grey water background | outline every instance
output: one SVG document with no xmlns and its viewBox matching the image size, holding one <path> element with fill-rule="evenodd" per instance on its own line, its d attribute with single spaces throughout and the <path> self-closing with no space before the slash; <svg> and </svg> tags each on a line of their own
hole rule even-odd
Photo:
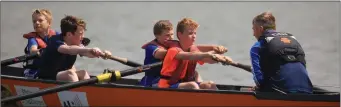
<svg viewBox="0 0 341 107">
<path fill-rule="evenodd" d="M 1 60 L 23 55 L 27 40 L 21 36 L 33 30 L 31 15 L 33 9 L 40 8 L 46 8 L 51 10 L 53 14 L 53 21 L 52 28 L 60 31 L 59 25 L 60 21 L 66 14 L 80 17 L 86 20 L 88 29 L 85 35 L 92 40 L 89 47 L 97 47 L 111 51 L 113 55 L 127 58 L 131 60 L 143 63 L 145 53 L 141 46 L 154 38 L 152 31 L 153 26 L 156 21 L 163 19 L 171 20 L 175 28 L 178 21 L 185 17 L 190 17 L 197 21 L 200 25 L 197 34 L 197 44 L 216 44 L 225 46 L 229 50 L 225 55 L 230 56 L 235 61 L 246 64 L 251 64 L 249 52 L 250 48 L 256 41 L 252 34 L 252 27 L 251 22 L 254 16 L 265 11 L 272 11 L 276 18 L 278 30 L 288 32 L 294 34 L 304 48 L 306 55 L 308 73 L 314 85 L 334 91 L 339 91 L 340 51 L 340 28 L 339 23 L 340 17 L 340 7 L 339 2 L 1 2 Z M 206 65 L 196 67 L 204 80 L 211 80 L 220 84 L 242 85 L 253 86 L 252 74 L 235 67 L 218 64 L 204 64 Z M 110 60 L 94 59 L 78 57 L 76 64 L 76 69 L 85 69 L 92 75 L 96 75 L 102 73 L 105 68 L 123 70 L 131 67 Z M 143 73 L 126 77 L 142 79 Z M 22 66 L 20 63 L 13 66 Z"/>
</svg>

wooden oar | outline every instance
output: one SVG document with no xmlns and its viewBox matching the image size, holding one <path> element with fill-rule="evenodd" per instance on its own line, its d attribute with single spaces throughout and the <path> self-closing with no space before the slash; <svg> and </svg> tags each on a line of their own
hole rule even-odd
<svg viewBox="0 0 341 107">
<path fill-rule="evenodd" d="M 142 66 L 143 65 L 136 62 L 129 60 L 126 58 L 125 58 L 114 56 L 110 55 L 112 56 L 108 56 L 107 58 L 112 60 L 117 61 L 121 63 L 129 66 L 134 67 Z M 105 57 L 105 55 L 100 55 L 103 57 Z"/>
<path fill-rule="evenodd" d="M 7 59 L 1 61 L 1 66 L 5 66 L 17 63 L 22 62 L 33 59 L 40 57 L 41 54 L 39 53 L 31 53 L 33 54 L 29 54 L 16 57 Z M 90 44 L 91 40 L 88 38 L 83 38 L 82 43 L 84 46 L 88 46 Z"/>
<path fill-rule="evenodd" d="M 244 71 L 252 72 L 252 67 L 249 65 L 243 64 L 236 62 L 229 63 L 224 61 L 218 60 L 216 56 L 214 56 L 211 58 L 219 63 L 223 64 L 224 65 L 229 65 L 240 68 L 246 70 Z"/>
<path fill-rule="evenodd" d="M 252 67 L 249 65 L 238 63 L 239 62 L 235 62 L 230 64 L 229 65 L 243 69 L 246 71 L 250 72 L 251 74 L 252 70 Z"/>
<path fill-rule="evenodd" d="M 125 70 L 121 71 L 109 70 L 109 72 L 104 74 L 101 74 L 97 76 L 86 80 L 82 80 L 77 82 L 74 82 L 56 86 L 57 87 L 46 88 L 37 92 L 32 93 L 23 95 L 20 95 L 7 97 L 1 100 L 1 103 L 13 102 L 21 100 L 23 100 L 36 97 L 53 93 L 71 89 L 83 86 L 100 82 L 118 81 L 121 77 L 123 77 L 139 73 L 154 67 L 161 66 L 162 62 L 158 62 L 153 64 L 145 65 L 138 67 L 132 68 Z"/>
</svg>

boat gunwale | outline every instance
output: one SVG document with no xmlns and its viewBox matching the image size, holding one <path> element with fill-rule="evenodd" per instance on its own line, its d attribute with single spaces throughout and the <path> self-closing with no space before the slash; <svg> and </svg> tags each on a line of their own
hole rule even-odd
<svg viewBox="0 0 341 107">
<path fill-rule="evenodd" d="M 181 92 L 202 93 L 223 94 L 236 94 L 251 95 L 257 99 L 258 100 L 273 100 L 294 101 L 305 101 L 334 102 L 340 102 L 340 94 L 337 92 L 326 92 L 329 93 L 337 93 L 337 95 L 316 94 L 309 94 L 311 95 L 303 94 L 289 94 L 285 95 L 277 93 L 261 92 L 248 92 L 244 91 L 226 90 L 201 90 L 181 89 L 162 88 L 148 87 L 141 86 L 129 84 L 109 83 L 105 84 L 90 84 L 86 86 L 90 86 L 99 87 L 110 88 L 114 88 L 135 89 L 142 90 L 163 91 L 172 91 Z M 7 75 L 1 75 L 2 80 L 3 79 L 9 79 L 23 81 L 34 82 L 38 82 L 50 84 L 57 84 L 59 85 L 69 83 L 71 82 L 56 81 L 52 80 L 31 79 L 24 77 L 13 76 Z M 325 97 L 319 99 L 316 97 Z M 126 78 L 121 78 L 123 79 L 122 82 Z M 222 85 L 225 86 L 229 86 L 227 85 Z"/>
</svg>

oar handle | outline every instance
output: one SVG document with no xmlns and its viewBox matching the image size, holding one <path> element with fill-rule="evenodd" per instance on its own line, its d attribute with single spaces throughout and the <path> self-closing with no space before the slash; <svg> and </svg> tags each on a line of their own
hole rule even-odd
<svg viewBox="0 0 341 107">
<path fill-rule="evenodd" d="M 8 59 L 1 61 L 1 66 L 5 66 L 21 62 L 29 60 L 34 59 L 40 56 L 39 52 L 37 53 L 29 54 L 20 56 L 13 58 Z"/>
</svg>

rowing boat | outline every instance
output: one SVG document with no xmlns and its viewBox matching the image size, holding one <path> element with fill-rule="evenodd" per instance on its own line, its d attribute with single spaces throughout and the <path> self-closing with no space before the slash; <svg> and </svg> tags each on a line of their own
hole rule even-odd
<svg viewBox="0 0 341 107">
<path fill-rule="evenodd" d="M 58 92 L 33 98 L 20 101 L 17 102 L 18 105 L 25 106 L 336 106 L 340 107 L 340 96 L 339 92 L 333 92 L 316 87 L 314 89 L 314 94 L 284 94 L 276 93 L 256 92 L 250 91 L 251 87 L 249 86 L 226 85 L 220 84 L 217 85 L 220 90 L 200 90 L 178 89 L 164 89 L 139 86 L 138 83 L 139 79 L 134 79 L 122 78 L 121 80 L 109 83 L 101 83 L 79 87 L 70 90 Z M 19 67 L 5 66 L 1 66 L 1 77 L 2 97 L 6 96 L 17 95 L 32 93 L 44 88 L 53 87 L 62 84 L 68 83 L 69 82 L 35 79 L 30 79 L 22 76 L 24 69 Z"/>
</svg>

